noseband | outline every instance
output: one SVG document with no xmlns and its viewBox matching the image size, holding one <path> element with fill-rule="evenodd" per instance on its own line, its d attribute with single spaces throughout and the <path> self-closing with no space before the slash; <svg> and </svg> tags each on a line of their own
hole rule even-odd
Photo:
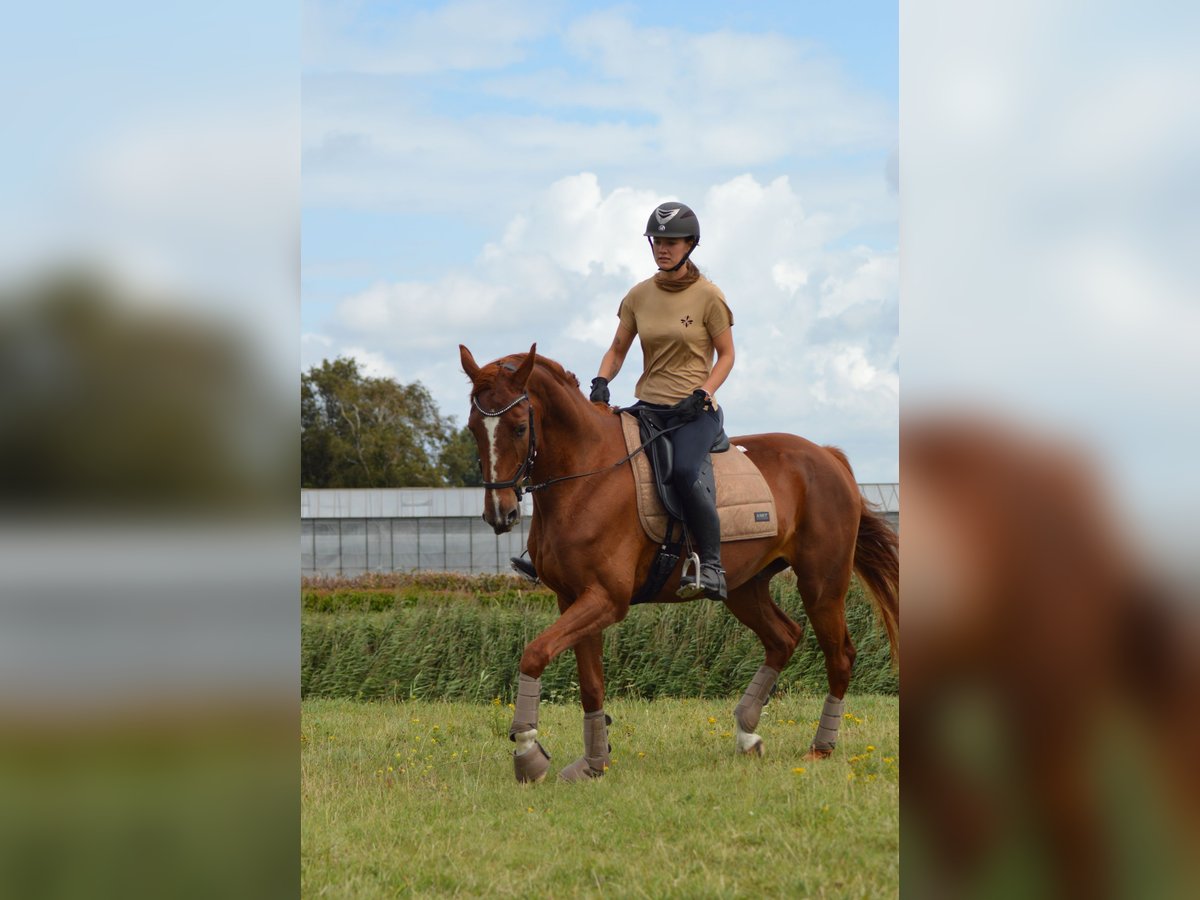
<svg viewBox="0 0 1200 900">
<path fill-rule="evenodd" d="M 533 420 L 533 409 L 527 393 L 525 391 L 502 409 L 495 411 L 486 410 L 481 406 L 476 398 L 472 396 L 472 403 L 478 412 L 486 418 L 498 418 L 523 401 L 527 402 L 529 434 L 527 455 L 512 479 L 500 482 L 483 482 L 482 486 L 486 489 L 491 490 L 513 488 L 519 503 L 524 495 L 524 486 L 519 484 L 527 477 L 537 454 L 536 441 L 536 433 Z"/>
</svg>

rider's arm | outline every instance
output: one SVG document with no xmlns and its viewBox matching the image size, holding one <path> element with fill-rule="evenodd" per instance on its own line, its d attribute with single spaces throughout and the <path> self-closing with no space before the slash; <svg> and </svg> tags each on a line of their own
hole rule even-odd
<svg viewBox="0 0 1200 900">
<path fill-rule="evenodd" d="M 610 381 L 619 373 L 627 353 L 632 343 L 635 333 L 626 328 L 623 324 L 619 324 L 611 345 L 604 355 L 597 375 Z"/>
<path fill-rule="evenodd" d="M 700 387 L 711 397 L 720 388 L 732 370 L 735 357 L 734 345 L 731 326 L 711 339 L 717 356 L 708 379 Z"/>
</svg>

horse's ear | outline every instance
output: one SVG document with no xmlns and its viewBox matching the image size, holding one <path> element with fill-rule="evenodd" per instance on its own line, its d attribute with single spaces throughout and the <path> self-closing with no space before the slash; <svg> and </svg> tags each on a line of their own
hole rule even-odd
<svg viewBox="0 0 1200 900">
<path fill-rule="evenodd" d="M 531 375 L 536 357 L 536 341 L 532 346 L 527 356 L 515 373 L 514 379 L 521 387 L 524 390 Z"/>
<path fill-rule="evenodd" d="M 463 370 L 474 383 L 481 367 L 476 363 L 470 350 L 464 345 L 460 345 L 460 357 Z"/>
</svg>

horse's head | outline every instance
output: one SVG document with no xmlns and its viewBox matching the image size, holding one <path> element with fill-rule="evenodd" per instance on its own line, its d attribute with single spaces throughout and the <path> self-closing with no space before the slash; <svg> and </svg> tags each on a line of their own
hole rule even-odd
<svg viewBox="0 0 1200 900">
<path fill-rule="evenodd" d="M 520 498 L 516 488 L 531 467 L 535 448 L 530 402 L 526 390 L 536 358 L 536 342 L 522 361 L 494 362 L 482 367 L 477 364 L 468 348 L 460 344 L 460 355 L 463 369 L 472 382 L 470 411 L 467 426 L 476 440 L 486 489 L 483 518 L 498 534 L 510 531 L 520 517 Z"/>
</svg>

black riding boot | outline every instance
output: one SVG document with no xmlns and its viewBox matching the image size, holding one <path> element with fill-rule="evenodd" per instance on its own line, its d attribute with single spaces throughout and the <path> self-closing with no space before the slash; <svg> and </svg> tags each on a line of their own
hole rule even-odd
<svg viewBox="0 0 1200 900">
<path fill-rule="evenodd" d="M 541 583 L 535 568 L 531 562 L 518 557 L 512 557 L 510 560 L 511 568 L 534 584 Z"/>
<path fill-rule="evenodd" d="M 679 492 L 688 530 L 697 548 L 700 559 L 699 585 L 689 576 L 677 592 L 677 596 L 688 600 L 701 595 L 713 600 L 724 602 L 727 598 L 725 572 L 721 564 L 720 553 L 720 522 L 716 507 L 715 497 L 703 480 L 699 479 L 686 491 Z"/>
</svg>

